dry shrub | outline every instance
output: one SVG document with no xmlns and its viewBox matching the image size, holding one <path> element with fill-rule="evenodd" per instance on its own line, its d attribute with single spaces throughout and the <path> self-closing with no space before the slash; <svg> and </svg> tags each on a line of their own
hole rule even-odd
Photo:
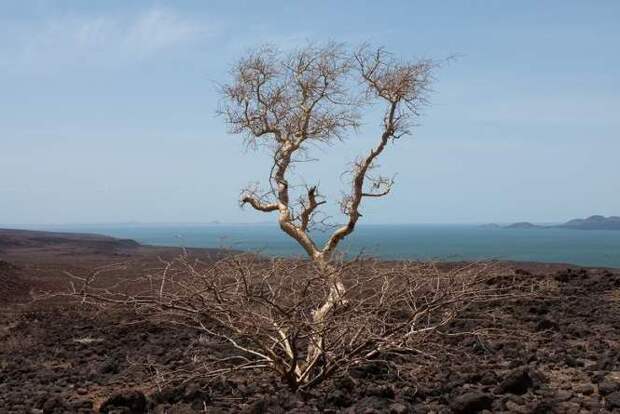
<svg viewBox="0 0 620 414">
<path fill-rule="evenodd" d="M 208 338 L 228 343 L 231 351 L 225 354 L 197 352 L 192 358 L 195 364 L 191 368 L 168 374 L 169 380 L 180 380 L 192 378 L 215 379 L 236 371 L 265 370 L 276 373 L 291 389 L 308 388 L 339 372 L 391 353 L 417 352 L 431 333 L 445 326 L 467 306 L 476 302 L 502 299 L 515 296 L 514 284 L 492 282 L 498 267 L 491 264 L 475 264 L 443 266 L 411 262 L 385 262 L 369 259 L 360 259 L 334 264 L 331 269 L 337 276 L 327 275 L 309 261 L 277 258 L 269 259 L 245 254 L 229 256 L 213 263 L 204 263 L 185 255 L 164 263 L 162 271 L 106 288 L 96 280 L 103 272 L 95 272 L 88 277 L 72 276 L 72 294 L 83 302 L 97 305 L 130 307 L 148 320 L 189 327 L 200 331 Z M 314 315 L 324 304 L 330 292 L 329 280 L 342 280 L 346 287 L 344 295 L 317 324 Z"/>
</svg>

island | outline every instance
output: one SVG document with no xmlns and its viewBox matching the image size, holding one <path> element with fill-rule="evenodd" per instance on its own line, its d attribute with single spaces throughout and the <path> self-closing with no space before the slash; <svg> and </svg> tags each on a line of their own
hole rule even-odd
<svg viewBox="0 0 620 414">
<path fill-rule="evenodd" d="M 557 227 L 574 229 L 589 230 L 620 230 L 620 216 L 614 216 L 606 217 L 599 215 L 594 215 L 584 219 L 574 219 L 567 222 L 561 225 L 558 225 Z"/>
<path fill-rule="evenodd" d="M 593 215 L 584 219 L 573 219 L 561 224 L 551 225 L 538 225 L 528 222 L 518 222 L 502 227 L 508 229 L 536 229 L 559 228 L 582 230 L 620 230 L 620 216 L 611 216 L 607 217 L 600 215 Z"/>
<path fill-rule="evenodd" d="M 532 223 L 528 222 L 517 222 L 506 226 L 505 227 L 505 228 L 516 229 L 531 229 L 544 227 L 542 226 L 536 225 Z"/>
</svg>

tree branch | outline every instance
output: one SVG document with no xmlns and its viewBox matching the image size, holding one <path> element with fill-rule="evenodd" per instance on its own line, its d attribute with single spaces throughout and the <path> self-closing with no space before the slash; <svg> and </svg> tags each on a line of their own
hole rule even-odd
<svg viewBox="0 0 620 414">
<path fill-rule="evenodd" d="M 255 209 L 259 211 L 266 212 L 270 212 L 278 210 L 278 203 L 273 203 L 265 204 L 261 202 L 255 198 L 250 196 L 246 196 L 242 198 L 241 203 L 242 205 L 249 204 Z"/>
<path fill-rule="evenodd" d="M 308 204 L 303 206 L 304 208 L 300 216 L 301 218 L 301 230 L 306 231 L 310 223 L 312 215 L 318 206 L 327 203 L 323 200 L 321 201 L 317 201 L 317 190 L 316 186 L 313 186 L 308 189 L 307 196 Z"/>
</svg>

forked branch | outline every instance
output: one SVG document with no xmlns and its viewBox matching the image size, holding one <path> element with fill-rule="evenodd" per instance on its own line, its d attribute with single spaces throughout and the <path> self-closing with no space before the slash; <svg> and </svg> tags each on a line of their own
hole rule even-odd
<svg viewBox="0 0 620 414">
<path fill-rule="evenodd" d="M 302 246 L 311 259 L 325 263 L 329 262 L 340 241 L 353 232 L 361 215 L 360 208 L 364 197 L 385 197 L 391 190 L 394 181 L 381 177 L 372 179 L 368 174 L 390 141 L 408 134 L 412 119 L 419 115 L 419 109 L 425 103 L 434 63 L 429 61 L 401 62 L 381 48 L 372 51 L 367 45 L 351 52 L 339 44 L 329 43 L 319 47 L 311 45 L 285 54 L 271 48 L 262 48 L 239 61 L 232 71 L 233 81 L 222 89 L 224 104 L 220 111 L 226 118 L 233 133 L 243 133 L 251 143 L 266 143 L 273 152 L 273 162 L 269 179 L 271 189 L 270 198 L 275 201 L 267 202 L 252 194 L 245 194 L 240 201 L 262 212 L 278 211 L 278 221 L 282 229 Z M 340 203 L 347 222 L 334 232 L 322 248 L 318 248 L 309 232 L 312 226 L 312 217 L 327 200 L 318 201 L 317 187 L 312 187 L 303 195 L 297 198 L 292 197 L 288 173 L 297 161 L 296 154 L 308 151 L 309 144 L 326 143 L 343 139 L 360 125 L 361 112 L 367 105 L 376 101 L 386 106 L 378 144 L 354 163 L 351 192 Z"/>
</svg>

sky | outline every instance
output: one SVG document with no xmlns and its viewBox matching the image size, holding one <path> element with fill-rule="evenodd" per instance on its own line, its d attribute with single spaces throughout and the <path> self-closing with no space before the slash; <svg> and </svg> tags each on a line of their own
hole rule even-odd
<svg viewBox="0 0 620 414">
<path fill-rule="evenodd" d="M 269 43 L 285 49 L 332 40 L 354 46 L 364 42 L 385 47 L 402 59 L 458 57 L 436 71 L 430 105 L 424 109 L 413 135 L 388 148 L 380 164 L 384 175 L 396 174 L 396 186 L 388 198 L 368 200 L 362 209 L 364 223 L 472 223 L 521 221 L 554 222 L 595 214 L 620 215 L 620 1 L 390 1 L 175 1 L 0 1 L 0 224 L 15 225 L 142 222 L 147 223 L 262 222 L 276 219 L 238 206 L 239 190 L 248 183 L 266 178 L 269 171 L 269 155 L 246 148 L 241 137 L 228 134 L 224 120 L 215 114 L 219 101 L 216 85 L 227 82 L 230 65 L 254 47 Z M 338 221 L 336 200 L 347 187 L 340 174 L 355 157 L 366 152 L 378 137 L 380 119 L 370 113 L 360 132 L 331 147 L 315 149 L 318 161 L 295 172 L 309 183 L 318 183 L 331 202 L 327 211 Z"/>
</svg>

